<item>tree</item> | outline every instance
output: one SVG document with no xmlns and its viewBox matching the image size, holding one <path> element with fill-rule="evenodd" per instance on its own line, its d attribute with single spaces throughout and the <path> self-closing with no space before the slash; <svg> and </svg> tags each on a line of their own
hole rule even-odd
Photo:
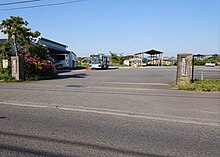
<svg viewBox="0 0 220 157">
<path fill-rule="evenodd" d="M 31 29 L 26 27 L 28 24 L 28 22 L 23 20 L 24 19 L 18 16 L 11 16 L 9 19 L 3 20 L 1 24 L 0 23 L 0 28 L 3 33 L 8 35 L 8 41 L 12 41 L 14 46 L 14 50 L 17 57 L 19 53 L 26 50 L 27 46 L 33 39 L 38 37 L 41 34 L 37 31 L 35 32 L 31 32 Z"/>
<path fill-rule="evenodd" d="M 39 43 L 35 43 L 37 44 L 32 45 L 34 44 L 29 44 L 27 48 L 27 50 L 30 55 L 30 56 L 35 57 L 33 56 L 40 57 L 42 59 L 46 59 L 46 58 L 48 54 L 47 51 L 48 53 L 48 49 L 44 46 Z"/>
<path fill-rule="evenodd" d="M 115 53 L 111 51 L 109 52 L 110 54 L 110 63 L 113 65 L 123 65 L 124 61 L 124 60 L 128 60 L 134 57 L 132 56 L 123 56 L 122 52 L 120 55 L 118 55 Z"/>
<path fill-rule="evenodd" d="M 10 42 L 6 41 L 2 42 L 0 42 L 0 60 L 3 59 L 7 59 L 11 56 L 10 47 Z"/>
<path fill-rule="evenodd" d="M 113 64 L 119 64 L 119 58 L 116 53 L 114 53 L 110 51 L 110 63 Z"/>
</svg>

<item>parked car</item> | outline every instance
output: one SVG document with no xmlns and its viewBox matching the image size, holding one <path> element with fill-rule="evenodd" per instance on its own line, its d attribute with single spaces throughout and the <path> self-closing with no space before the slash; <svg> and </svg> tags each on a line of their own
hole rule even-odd
<svg viewBox="0 0 220 157">
<path fill-rule="evenodd" d="M 215 63 L 211 62 L 208 62 L 204 64 L 206 65 L 204 66 L 209 67 L 215 67 Z"/>
</svg>

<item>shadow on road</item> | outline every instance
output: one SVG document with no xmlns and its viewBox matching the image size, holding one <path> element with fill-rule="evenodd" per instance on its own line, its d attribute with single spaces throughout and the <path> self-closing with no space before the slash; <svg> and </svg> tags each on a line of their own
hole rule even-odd
<svg viewBox="0 0 220 157">
<path fill-rule="evenodd" d="M 106 69 L 93 69 L 95 72 L 95 70 L 100 71 L 106 71 L 119 69 L 119 67 L 110 67 Z M 91 68 L 90 70 L 92 70 Z"/>
<path fill-rule="evenodd" d="M 69 72 L 73 69 L 66 68 L 64 69 L 57 69 L 58 74 L 59 73 L 64 73 Z"/>
<path fill-rule="evenodd" d="M 7 151 L 14 152 L 21 155 L 22 154 L 27 154 L 36 156 L 47 157 L 78 157 L 80 156 L 75 156 L 71 155 L 71 156 L 63 154 L 58 153 L 54 153 L 47 151 L 38 150 L 26 148 L 19 147 L 7 145 L 0 144 L 0 150 L 3 151 Z M 0 154 L 1 156 L 1 152 Z"/>
<path fill-rule="evenodd" d="M 80 73 L 78 74 L 68 74 L 62 75 L 58 75 L 58 79 L 62 79 L 73 78 L 87 78 L 85 77 L 90 75 L 84 73 Z"/>
<path fill-rule="evenodd" d="M 109 152 L 122 154 L 124 155 L 128 155 L 148 157 L 167 157 L 169 156 L 164 156 L 153 154 L 146 153 L 142 152 L 129 150 L 111 147 L 102 145 L 87 143 L 75 141 L 63 140 L 37 136 L 29 135 L 18 134 L 16 133 L 4 132 L 0 131 L 0 135 L 12 137 L 23 138 L 23 140 L 26 139 L 38 141 L 49 142 L 54 143 L 65 144 L 74 146 L 78 146 L 90 149 L 96 149 L 96 150 Z M 60 156 L 65 157 L 70 157 L 64 154 L 55 154 L 55 153 L 38 150 L 27 148 L 17 147 L 8 145 L 0 144 L 0 150 L 12 151 L 18 153 L 24 153 L 43 156 L 56 157 Z M 74 156 L 70 156 L 72 157 L 76 157 Z"/>
</svg>

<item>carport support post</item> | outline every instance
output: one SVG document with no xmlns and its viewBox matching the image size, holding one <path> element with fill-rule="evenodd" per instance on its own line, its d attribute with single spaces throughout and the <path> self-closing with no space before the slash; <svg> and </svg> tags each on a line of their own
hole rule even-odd
<svg viewBox="0 0 220 157">
<path fill-rule="evenodd" d="M 17 56 L 15 57 L 11 57 L 12 71 L 12 77 L 15 77 L 16 80 L 23 80 L 24 78 L 24 59 L 21 57 Z"/>
<path fill-rule="evenodd" d="M 192 54 L 178 54 L 177 57 L 177 71 L 176 84 L 179 85 L 183 85 L 188 84 L 190 83 L 191 75 L 192 59 Z"/>
<path fill-rule="evenodd" d="M 192 72 L 191 81 L 194 82 L 194 67 L 195 59 L 195 55 L 193 55 L 192 58 Z"/>
</svg>

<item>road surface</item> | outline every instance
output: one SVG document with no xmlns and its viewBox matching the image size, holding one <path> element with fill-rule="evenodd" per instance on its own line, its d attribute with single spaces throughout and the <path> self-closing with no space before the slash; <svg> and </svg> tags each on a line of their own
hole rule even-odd
<svg viewBox="0 0 220 157">
<path fill-rule="evenodd" d="M 215 157 L 220 156 L 220 95 L 217 91 L 211 93 L 178 91 L 171 86 L 175 79 L 175 67 L 162 68 L 157 67 L 153 68 L 103 70 L 91 71 L 74 71 L 60 74 L 62 77 L 56 80 L 47 80 L 41 81 L 11 84 L 0 83 L 0 156 L 37 156 L 50 157 L 54 156 L 75 157 L 105 157 L 170 157 L 181 156 Z"/>
</svg>

